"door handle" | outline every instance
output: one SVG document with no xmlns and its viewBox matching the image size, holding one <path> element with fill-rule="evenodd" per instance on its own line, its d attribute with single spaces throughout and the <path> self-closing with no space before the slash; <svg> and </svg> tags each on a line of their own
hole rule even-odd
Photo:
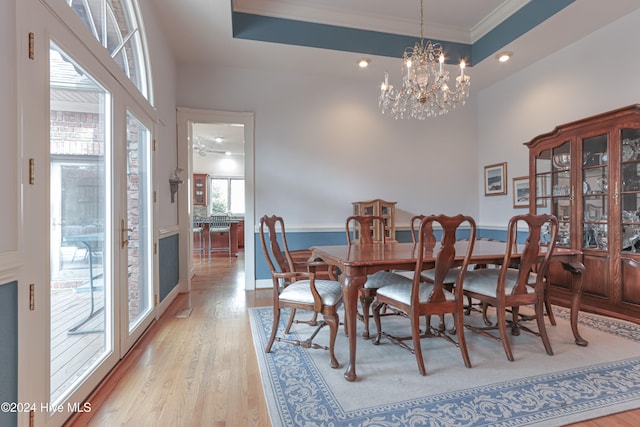
<svg viewBox="0 0 640 427">
<path fill-rule="evenodd" d="M 129 243 L 128 236 L 128 232 L 132 232 L 134 230 L 131 228 L 125 228 L 125 223 L 124 219 L 121 219 L 121 246 L 123 250 Z"/>
</svg>

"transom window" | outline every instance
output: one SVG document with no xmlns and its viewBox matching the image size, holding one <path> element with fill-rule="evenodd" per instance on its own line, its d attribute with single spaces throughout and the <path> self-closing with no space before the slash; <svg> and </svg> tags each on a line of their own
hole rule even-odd
<svg viewBox="0 0 640 427">
<path fill-rule="evenodd" d="M 138 19 L 138 9 L 135 0 L 66 0 L 67 3 L 81 19 L 95 37 L 106 49 L 119 66 L 145 97 L 151 102 L 147 69 L 146 53 L 146 45 L 141 27 L 141 19 Z"/>
</svg>

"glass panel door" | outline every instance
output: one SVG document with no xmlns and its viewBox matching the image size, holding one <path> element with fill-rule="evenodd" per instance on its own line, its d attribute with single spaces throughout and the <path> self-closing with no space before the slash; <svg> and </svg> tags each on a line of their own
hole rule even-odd
<svg viewBox="0 0 640 427">
<path fill-rule="evenodd" d="M 622 129 L 621 164 L 621 171 L 620 182 L 616 184 L 616 192 L 620 188 L 621 208 L 621 230 L 622 234 L 621 243 L 621 248 L 622 252 L 633 253 L 640 253 L 640 129 Z"/>
<path fill-rule="evenodd" d="M 608 139 L 607 134 L 582 139 L 582 151 L 583 157 L 582 168 L 583 220 L 583 248 L 606 251 L 608 247 L 608 195 L 609 191 L 608 174 L 609 157 L 608 152 Z"/>
<path fill-rule="evenodd" d="M 135 329 L 153 308 L 152 294 L 152 255 L 150 250 L 153 246 L 153 239 L 151 211 L 152 202 L 151 197 L 151 184 L 150 157 L 151 133 L 147 127 L 131 113 L 127 112 L 127 149 L 126 153 L 127 171 L 127 193 L 126 208 L 127 214 L 126 227 L 123 227 L 123 246 L 127 246 L 127 262 L 126 266 L 127 280 L 128 334 L 132 334 Z"/>
<path fill-rule="evenodd" d="M 573 196 L 571 185 L 571 141 L 567 141 L 557 147 L 542 151 L 536 158 L 536 212 L 553 214 L 559 219 L 559 230 L 556 244 L 560 246 L 571 246 L 571 212 Z"/>
<path fill-rule="evenodd" d="M 62 401 L 113 351 L 112 314 L 112 251 L 110 213 L 111 190 L 109 172 L 111 168 L 111 94 L 58 47 L 52 43 L 50 49 L 50 275 L 50 403 Z"/>
</svg>

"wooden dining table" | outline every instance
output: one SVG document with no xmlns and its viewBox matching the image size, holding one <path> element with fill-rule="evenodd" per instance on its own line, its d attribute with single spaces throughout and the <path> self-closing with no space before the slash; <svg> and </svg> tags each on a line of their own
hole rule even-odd
<svg viewBox="0 0 640 427">
<path fill-rule="evenodd" d="M 356 347 L 357 339 L 356 330 L 358 291 L 364 286 L 368 275 L 381 270 L 414 270 L 417 259 L 416 244 L 391 242 L 355 245 L 315 246 L 310 248 L 312 260 L 321 260 L 330 265 L 338 268 L 343 276 L 342 284 L 345 319 L 349 343 L 349 361 L 344 374 L 345 380 L 356 381 Z M 571 286 L 572 298 L 570 316 L 571 328 L 577 345 L 585 346 L 589 343 L 581 337 L 578 330 L 577 321 L 582 290 L 584 267 L 581 261 L 581 251 L 556 247 L 552 255 L 552 261 L 560 262 L 565 270 L 571 273 Z M 470 264 L 500 264 L 503 260 L 507 243 L 495 241 L 476 240 Z M 424 252 L 424 269 L 435 268 L 437 249 Z M 468 242 L 460 240 L 456 245 L 456 252 L 461 260 L 465 253 Z M 518 254 L 512 255 L 512 261 L 518 262 Z M 543 248 L 541 258 L 546 254 Z"/>
</svg>

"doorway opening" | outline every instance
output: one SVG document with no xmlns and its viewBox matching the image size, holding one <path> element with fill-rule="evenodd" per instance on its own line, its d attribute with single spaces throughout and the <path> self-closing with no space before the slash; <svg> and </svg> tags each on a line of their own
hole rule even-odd
<svg viewBox="0 0 640 427">
<path fill-rule="evenodd" d="M 178 165 L 187 172 L 189 187 L 188 203 L 180 202 L 180 252 L 188 255 L 180 259 L 181 283 L 187 283 L 185 291 L 189 291 L 195 265 L 204 262 L 209 263 L 212 257 L 225 256 L 228 250 L 231 262 L 235 262 L 241 255 L 244 261 L 245 289 L 255 289 L 254 236 L 254 179 L 253 174 L 254 156 L 253 113 L 238 113 L 178 108 Z M 225 228 L 218 228 L 218 223 L 222 218 L 227 222 Z"/>
</svg>

